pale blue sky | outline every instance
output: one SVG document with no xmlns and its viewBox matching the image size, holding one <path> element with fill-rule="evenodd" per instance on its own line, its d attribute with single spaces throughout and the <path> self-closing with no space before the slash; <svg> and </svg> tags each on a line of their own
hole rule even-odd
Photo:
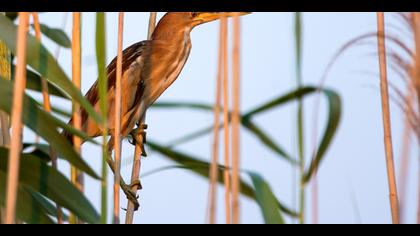
<svg viewBox="0 0 420 236">
<path fill-rule="evenodd" d="M 336 137 L 319 171 L 319 203 L 321 223 L 390 223 L 389 205 L 383 146 L 382 124 L 377 74 L 376 45 L 372 44 L 364 47 L 355 47 L 343 55 L 334 66 L 327 80 L 327 86 L 339 92 L 343 102 L 343 118 Z M 293 89 L 295 85 L 293 18 L 292 13 L 255 13 L 242 18 L 242 107 L 244 111 Z M 163 172 L 142 179 L 144 189 L 140 193 L 141 211 L 136 213 L 135 223 L 204 223 L 207 203 L 208 182 L 185 170 L 176 169 Z M 359 35 L 376 30 L 376 17 L 374 13 L 304 13 L 303 79 L 305 85 L 316 85 L 335 52 L 347 41 Z M 169 90 L 161 97 L 160 101 L 197 101 L 213 103 L 218 45 L 218 21 L 197 27 L 191 34 L 193 47 L 189 60 L 179 78 Z M 252 136 L 243 129 L 241 139 L 242 169 L 257 171 L 268 179 L 278 198 L 292 207 L 295 203 L 293 189 L 294 182 L 290 166 L 265 148 Z M 213 115 L 201 112 L 150 110 L 147 117 L 149 126 L 148 137 L 164 143 L 212 123 Z M 295 107 L 291 105 L 262 115 L 256 121 L 291 153 L 296 153 L 294 130 Z M 95 60 L 95 14 L 84 12 L 82 37 L 83 57 L 83 92 L 87 91 L 97 76 Z M 125 21 L 124 48 L 146 38 L 148 13 L 126 13 Z M 410 182 L 409 182 L 407 222 L 415 221 L 418 162 L 415 155 L 418 151 L 413 141 Z M 189 143 L 178 146 L 177 149 L 209 160 L 212 136 L 210 135 Z M 107 13 L 108 62 L 117 54 L 117 13 Z M 253 202 L 242 198 L 242 223 L 263 223 L 259 207 Z M 393 104 L 392 111 L 396 163 L 398 168 L 402 131 L 401 111 Z M 149 149 L 149 157 L 143 160 L 142 173 L 173 164 Z M 100 154 L 98 146 L 84 145 L 82 154 L 95 170 L 100 173 Z M 312 149 L 313 101 L 313 97 L 306 102 L 307 154 Z M 56 27 L 61 27 L 64 13 L 45 13 L 40 15 L 41 22 Z M 99 210 L 99 182 L 87 179 L 87 195 Z M 71 71 L 71 50 L 61 50 L 59 61 L 69 75 Z M 224 218 L 223 189 L 219 188 L 218 222 L 222 223 Z M 133 147 L 125 142 L 123 149 L 124 163 L 130 163 Z M 311 223 L 310 191 L 308 187 L 307 196 L 308 212 L 306 220 Z M 320 109 L 320 125 L 325 121 L 325 102 Z M 127 180 L 131 172 L 131 165 L 123 168 L 123 174 Z M 69 13 L 66 31 L 71 36 L 71 15 Z M 49 41 L 44 41 L 52 53 L 57 47 Z M 60 169 L 68 171 L 67 163 L 60 162 Z M 398 23 L 388 14 L 388 24 Z M 70 105 L 57 100 L 56 104 L 69 108 Z M 391 72 L 390 79 L 398 84 L 398 79 Z M 126 206 L 126 200 L 122 194 L 122 206 Z"/>
</svg>

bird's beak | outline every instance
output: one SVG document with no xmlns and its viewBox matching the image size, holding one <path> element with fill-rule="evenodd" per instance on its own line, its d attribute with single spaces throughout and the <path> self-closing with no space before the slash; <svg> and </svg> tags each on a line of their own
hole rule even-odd
<svg viewBox="0 0 420 236">
<path fill-rule="evenodd" d="M 199 23 L 201 24 L 217 20 L 223 17 L 232 17 L 246 15 L 252 13 L 250 12 L 202 12 L 196 15 L 198 16 L 195 17 L 197 21 L 201 22 Z"/>
</svg>

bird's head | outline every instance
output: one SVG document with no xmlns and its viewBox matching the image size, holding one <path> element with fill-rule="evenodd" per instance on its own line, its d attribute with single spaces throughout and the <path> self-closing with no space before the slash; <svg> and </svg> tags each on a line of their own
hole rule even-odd
<svg viewBox="0 0 420 236">
<path fill-rule="evenodd" d="M 195 26 L 203 24 L 209 22 L 217 20 L 223 17 L 229 17 L 240 16 L 248 14 L 250 14 L 250 12 L 188 12 L 189 17 L 192 25 Z"/>
<path fill-rule="evenodd" d="M 161 18 L 158 24 L 152 37 L 154 39 L 163 38 L 167 39 L 170 38 L 174 38 L 174 35 L 180 34 L 184 34 L 184 32 L 188 32 L 192 30 L 196 26 L 209 22 L 217 20 L 223 17 L 227 17 L 240 16 L 250 14 L 250 12 L 168 12 Z"/>
</svg>

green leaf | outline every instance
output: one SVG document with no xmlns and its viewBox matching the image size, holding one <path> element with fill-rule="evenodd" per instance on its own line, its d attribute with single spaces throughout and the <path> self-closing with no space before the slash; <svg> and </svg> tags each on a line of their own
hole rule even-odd
<svg viewBox="0 0 420 236">
<path fill-rule="evenodd" d="M 255 136 L 267 147 L 279 155 L 279 156 L 284 158 L 292 164 L 296 165 L 297 164 L 296 160 L 289 155 L 282 147 L 274 142 L 274 141 L 252 122 L 249 120 L 244 119 L 243 121 L 242 119 L 242 125 Z"/>
<path fill-rule="evenodd" d="M 157 102 L 151 106 L 151 108 L 158 109 L 178 109 L 182 108 L 185 109 L 189 109 L 202 110 L 212 112 L 214 109 L 213 105 L 200 103 L 190 102 Z"/>
<path fill-rule="evenodd" d="M 70 132 L 83 137 L 87 136 L 79 131 L 75 131 L 75 129 L 41 109 L 33 99 L 26 95 L 24 97 L 23 104 L 22 117 L 23 123 L 51 144 L 54 149 L 68 161 L 77 168 L 95 178 L 99 178 L 83 159 L 78 155 L 70 144 L 65 138 L 64 136 L 57 131 L 58 126 L 64 128 Z M 0 79 L 0 93 L 3 97 L 0 101 L 0 109 L 11 115 L 11 104 L 12 92 L 11 83 L 3 79 Z"/>
<path fill-rule="evenodd" d="M 328 119 L 326 127 L 320 143 L 318 147 L 316 152 L 315 157 L 312 161 L 309 168 L 305 173 L 305 175 L 303 179 L 303 183 L 308 183 L 316 170 L 317 170 L 336 133 L 341 119 L 341 100 L 339 95 L 335 92 L 331 90 L 324 90 L 322 91 L 328 99 Z"/>
<path fill-rule="evenodd" d="M 258 174 L 253 172 L 248 172 L 251 178 L 254 186 L 256 198 L 261 210 L 266 224 L 283 224 L 285 223 L 280 211 L 278 204 L 277 205 L 278 201 L 271 189 L 268 183 Z"/>
<path fill-rule="evenodd" d="M 34 224 L 52 224 L 54 223 L 48 216 L 46 211 L 42 207 L 37 200 L 26 191 L 25 188 L 19 185 L 18 188 L 17 196 L 16 215 L 17 219 L 24 221 L 25 223 Z M 0 205 L 4 207 L 5 206 L 6 192 L 6 183 L 7 177 L 6 172 L 0 171 Z"/>
<path fill-rule="evenodd" d="M 14 21 L 18 16 L 18 12 L 6 12 L 6 16 L 11 20 Z"/>
<path fill-rule="evenodd" d="M 26 154 L 30 154 L 36 156 L 42 160 L 46 162 L 47 162 L 51 161 L 50 154 L 49 155 L 50 150 L 49 149 L 49 145 L 45 144 L 35 143 L 23 143 L 23 152 Z M 34 149 L 30 152 L 24 151 L 28 148 L 32 148 Z"/>
<path fill-rule="evenodd" d="M 39 193 L 30 188 L 25 188 L 25 189 L 43 208 L 46 213 L 51 216 L 56 218 L 57 216 L 57 209 L 49 200 Z M 68 220 L 68 216 L 67 215 L 63 213 L 62 217 L 63 221 L 67 221 Z"/>
<path fill-rule="evenodd" d="M 251 120 L 255 116 L 268 111 L 275 108 L 292 101 L 301 99 L 309 95 L 314 94 L 318 92 L 326 96 L 329 106 L 328 114 L 328 118 L 325 131 L 322 138 L 321 142 L 317 149 L 317 152 L 314 159 L 313 159 L 309 168 L 305 173 L 305 175 L 302 181 L 305 183 L 309 182 L 314 172 L 320 164 L 337 130 L 341 117 L 341 100 L 339 95 L 335 91 L 328 89 L 313 87 L 307 86 L 309 87 L 303 87 L 272 100 L 246 113 L 242 118 L 246 121 Z M 269 141 L 272 139 L 267 137 Z"/>
<path fill-rule="evenodd" d="M 196 157 L 191 156 L 181 152 L 175 151 L 170 148 L 160 145 L 150 140 L 146 141 L 146 145 L 162 155 L 166 158 L 179 164 L 185 166 L 188 170 L 201 176 L 208 179 L 209 177 L 209 173 L 210 163 L 203 161 Z M 256 200 L 255 190 L 248 184 L 241 179 L 240 184 L 241 194 L 251 199 Z M 280 207 L 281 211 L 288 215 L 293 217 L 297 217 L 298 215 L 297 213 L 291 210 L 282 203 L 278 202 L 278 206 Z M 218 178 L 219 184 L 223 184 L 223 170 L 226 168 L 220 164 L 218 167 Z"/>
<path fill-rule="evenodd" d="M 29 32 L 27 36 L 26 53 L 26 60 L 28 65 L 29 65 L 40 74 L 49 81 L 54 84 L 67 93 L 85 109 L 91 118 L 98 123 L 102 122 L 101 116 L 97 113 L 95 111 L 92 105 L 88 101 L 73 84 L 63 70 L 58 64 L 55 59 L 42 44 L 39 43 Z M 16 55 L 16 43 L 17 27 L 6 16 L 0 15 L 0 28 L 2 29 L 0 32 L 0 38 L 7 46 L 12 53 Z"/>
<path fill-rule="evenodd" d="M 28 187 L 71 211 L 83 220 L 89 223 L 97 223 L 99 220 L 99 216 L 94 208 L 82 193 L 62 174 L 48 165 L 40 159 L 35 156 L 28 154 L 22 154 L 20 162 L 19 181 L 19 185 Z M 0 148 L 0 171 L 6 174 L 8 163 L 8 149 L 4 148 Z"/>
<path fill-rule="evenodd" d="M 40 28 L 42 33 L 43 34 L 56 43 L 61 46 L 65 48 L 71 48 L 71 40 L 63 30 L 56 28 L 51 28 L 48 26 L 44 24 L 40 24 Z"/>
<path fill-rule="evenodd" d="M 106 58 L 106 30 L 105 26 L 106 16 L 104 12 L 96 12 L 96 32 L 95 36 L 96 50 L 96 54 L 98 73 L 98 87 L 100 111 L 102 115 L 103 119 L 101 126 L 104 127 L 107 125 L 107 90 L 108 86 L 107 83 L 106 66 L 105 62 Z M 108 130 L 104 129 L 103 135 L 102 152 L 102 175 L 103 181 L 101 185 L 101 223 L 105 224 L 107 220 L 107 181 L 106 183 L 107 175 L 107 165 L 106 160 L 108 159 L 107 142 L 106 138 Z"/>
<path fill-rule="evenodd" d="M 27 73 L 26 88 L 37 92 L 42 92 L 42 83 L 40 75 L 32 70 L 28 68 L 27 69 Z M 51 95 L 57 96 L 61 98 L 68 99 L 69 99 L 68 95 L 66 94 L 58 88 L 53 84 L 47 81 L 48 83 L 48 93 Z M 12 81 L 14 78 L 14 74 L 15 66 L 14 64 L 11 68 L 11 72 L 12 76 L 11 75 Z"/>
</svg>

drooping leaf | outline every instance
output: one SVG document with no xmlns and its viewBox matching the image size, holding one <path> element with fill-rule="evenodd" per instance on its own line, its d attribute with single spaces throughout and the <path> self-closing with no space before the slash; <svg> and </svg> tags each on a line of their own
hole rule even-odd
<svg viewBox="0 0 420 236">
<path fill-rule="evenodd" d="M 281 157 L 284 158 L 292 164 L 297 164 L 296 160 L 292 158 L 292 156 L 287 153 L 281 146 L 277 144 L 256 125 L 252 122 L 249 120 L 244 119 L 246 120 L 242 120 L 242 125 L 250 132 L 256 137 L 267 147 L 273 151 Z"/>
<path fill-rule="evenodd" d="M 66 48 L 71 48 L 71 40 L 63 30 L 56 28 L 52 28 L 44 24 L 40 24 L 40 28 L 42 33 L 43 34 L 60 46 Z"/>
<path fill-rule="evenodd" d="M 175 151 L 170 148 L 160 145 L 155 142 L 148 140 L 146 145 L 162 155 L 164 157 L 168 159 L 186 167 L 186 169 L 203 177 L 209 179 L 209 173 L 210 163 L 203 161 L 196 157 L 179 152 L 180 151 Z M 240 183 L 241 194 L 251 199 L 256 200 L 255 190 L 248 184 L 245 181 L 241 180 Z M 298 215 L 297 213 L 291 210 L 282 203 L 278 202 L 278 205 L 283 213 L 293 217 L 297 217 Z M 223 170 L 226 168 L 220 165 L 218 167 L 218 180 L 220 184 L 223 184 Z"/>
<path fill-rule="evenodd" d="M 244 116 L 244 120 L 251 120 L 255 116 L 280 106 L 289 102 L 303 98 L 309 95 L 317 94 L 318 92 L 322 94 L 327 98 L 328 104 L 328 117 L 325 130 L 320 143 L 317 149 L 315 157 L 310 164 L 309 169 L 305 171 L 305 175 L 303 179 L 303 183 L 307 183 L 310 179 L 315 171 L 319 166 L 322 161 L 325 154 L 328 149 L 331 142 L 337 130 L 341 117 L 341 100 L 339 95 L 334 91 L 329 89 L 313 87 L 307 86 L 309 87 L 303 87 L 287 94 L 279 97 L 264 104 L 248 112 Z"/>
<path fill-rule="evenodd" d="M 46 79 L 57 86 L 68 94 L 84 108 L 92 119 L 99 123 L 103 122 L 101 116 L 97 113 L 89 102 L 73 84 L 63 70 L 58 64 L 55 59 L 42 44 L 39 43 L 33 36 L 28 33 L 27 37 L 26 52 L 26 63 L 29 65 Z M 0 28 L 2 29 L 0 32 L 0 38 L 7 46 L 12 53 L 16 55 L 17 42 L 16 38 L 17 26 L 9 19 L 6 16 L 0 15 Z"/>
<path fill-rule="evenodd" d="M 79 190 L 64 176 L 61 173 L 49 166 L 43 161 L 41 159 L 29 154 L 22 154 L 21 156 L 19 176 L 19 185 L 27 187 L 41 194 L 71 211 L 83 220 L 89 223 L 99 223 L 99 216 L 93 206 Z M 0 172 L 7 173 L 8 159 L 8 149 L 4 148 L 0 148 Z"/>
<path fill-rule="evenodd" d="M 47 141 L 51 144 L 53 148 L 69 162 L 80 170 L 85 172 L 95 178 L 99 178 L 96 174 L 80 156 L 75 151 L 68 141 L 57 130 L 58 127 L 62 127 L 70 132 L 83 138 L 86 138 L 86 135 L 70 126 L 41 109 L 33 99 L 26 95 L 25 94 L 23 102 L 22 119 L 24 124 Z M 0 94 L 2 94 L 2 99 L 0 99 L 0 110 L 2 110 L 9 114 L 11 113 L 11 104 L 12 92 L 11 83 L 3 79 L 0 79 Z"/>
<path fill-rule="evenodd" d="M 26 88 L 34 91 L 41 92 L 42 92 L 42 84 L 40 75 L 29 68 L 27 68 L 27 73 Z M 47 81 L 48 83 L 48 92 L 51 96 L 52 95 L 66 99 L 69 99 L 68 95 L 66 94 L 58 88 L 53 84 Z M 12 77 L 11 75 L 12 81 L 14 78 L 14 74 L 15 66 L 11 66 L 11 71 Z"/>
<path fill-rule="evenodd" d="M 191 109 L 198 110 L 196 109 L 212 112 L 214 109 L 213 105 L 200 103 L 190 102 L 157 102 L 151 106 L 151 108 L 156 109 L 181 109 L 179 108 L 187 109 Z"/>
<path fill-rule="evenodd" d="M 276 197 L 272 191 L 269 185 L 259 174 L 252 172 L 248 172 L 252 180 L 255 191 L 256 199 L 259 205 L 266 224 L 283 224 L 285 223 L 278 205 L 278 201 Z"/>
<path fill-rule="evenodd" d="M 320 165 L 326 152 L 330 146 L 331 143 L 337 131 L 341 118 L 341 100 L 339 95 L 335 92 L 331 90 L 322 90 L 328 100 L 328 119 L 326 127 L 320 143 L 318 147 L 315 155 L 309 167 L 305 174 L 303 181 L 305 183 L 309 182 L 314 173 Z"/>
</svg>

